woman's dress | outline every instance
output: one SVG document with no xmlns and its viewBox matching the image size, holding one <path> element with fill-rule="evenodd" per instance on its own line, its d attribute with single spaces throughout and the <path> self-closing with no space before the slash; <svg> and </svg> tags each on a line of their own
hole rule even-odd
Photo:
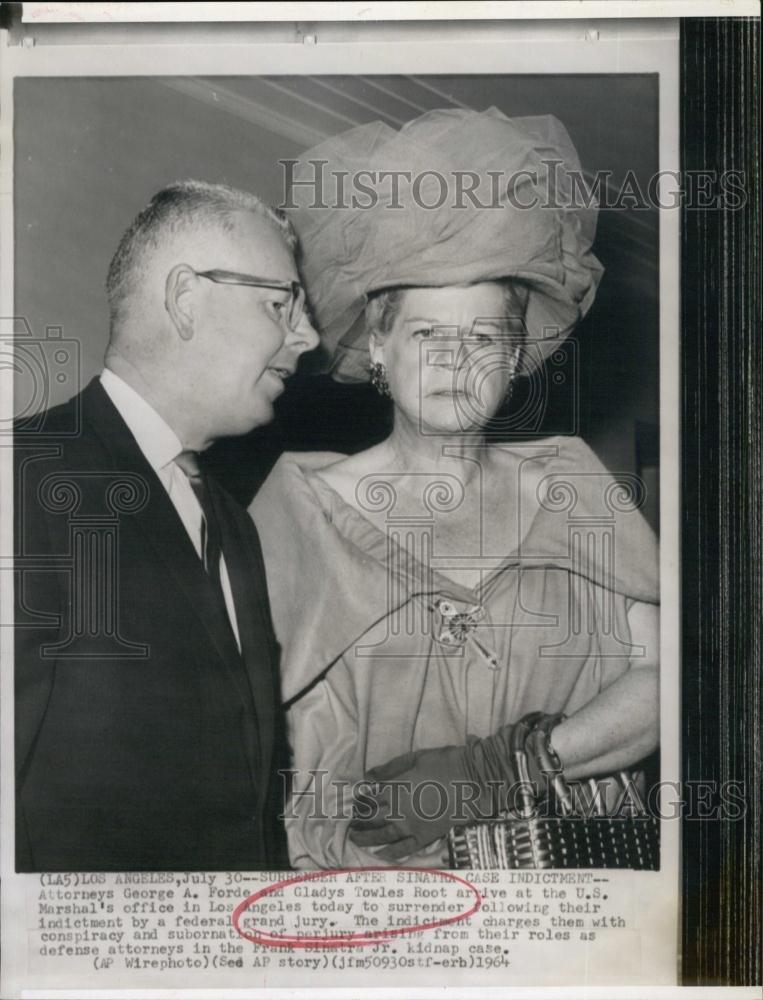
<svg viewBox="0 0 763 1000">
<path fill-rule="evenodd" d="M 347 838 L 353 787 L 370 768 L 408 751 L 464 742 L 468 735 L 484 737 L 533 710 L 573 713 L 622 675 L 644 651 L 631 645 L 627 611 L 632 601 L 658 602 L 656 541 L 638 509 L 642 498 L 635 476 L 613 479 L 581 439 L 555 437 L 525 444 L 489 445 L 505 452 L 506 512 L 514 542 L 504 554 L 485 551 L 483 517 L 497 513 L 482 511 L 459 557 L 438 555 L 437 528 L 459 504 L 459 483 L 446 474 L 420 474 L 404 483 L 392 473 L 364 477 L 358 485 L 358 503 L 374 520 L 344 500 L 315 473 L 344 456 L 327 453 L 284 454 L 250 508 L 262 539 L 275 629 L 282 648 L 282 674 L 294 759 L 293 794 L 286 821 L 292 864 L 298 868 L 337 868 L 380 864 L 373 852 L 357 847 Z M 482 568 L 482 583 L 472 590 L 448 578 L 449 567 Z M 398 497 L 412 495 L 412 484 L 421 497 L 419 509 L 399 509 Z"/>
</svg>

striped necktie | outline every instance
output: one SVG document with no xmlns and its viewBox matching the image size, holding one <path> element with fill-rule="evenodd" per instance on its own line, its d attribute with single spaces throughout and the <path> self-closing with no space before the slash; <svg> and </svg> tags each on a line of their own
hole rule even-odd
<svg viewBox="0 0 763 1000">
<path fill-rule="evenodd" d="M 212 580 L 221 588 L 220 571 L 220 560 L 222 550 L 220 524 L 211 498 L 206 474 L 201 469 L 198 453 L 191 451 L 183 451 L 173 460 L 186 476 L 202 509 L 201 544 L 202 556 L 205 570 Z"/>
</svg>

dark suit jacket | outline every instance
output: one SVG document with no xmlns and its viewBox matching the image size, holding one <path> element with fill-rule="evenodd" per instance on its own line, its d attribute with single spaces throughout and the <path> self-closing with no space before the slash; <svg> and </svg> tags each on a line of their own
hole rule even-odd
<svg viewBox="0 0 763 1000">
<path fill-rule="evenodd" d="M 224 609 L 171 502 L 98 379 L 75 399 L 49 411 L 31 436 L 16 428 L 16 702 L 17 870 L 244 870 L 287 867 L 282 821 L 283 781 L 277 770 L 288 765 L 279 689 L 278 649 L 272 628 L 259 540 L 249 516 L 217 484 L 211 487 L 224 527 L 224 546 L 242 643 L 240 655 Z"/>
</svg>

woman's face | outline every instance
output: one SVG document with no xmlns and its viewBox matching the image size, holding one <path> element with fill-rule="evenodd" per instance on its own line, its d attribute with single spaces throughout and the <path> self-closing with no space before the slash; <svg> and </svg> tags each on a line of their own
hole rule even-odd
<svg viewBox="0 0 763 1000">
<path fill-rule="evenodd" d="M 495 414 L 503 401 L 517 364 L 523 333 L 522 316 L 510 316 L 504 286 L 493 281 L 473 285 L 408 289 L 404 293 L 389 333 L 372 335 L 370 346 L 372 361 L 385 364 L 392 398 L 399 412 L 428 433 L 457 433 L 480 428 Z"/>
</svg>

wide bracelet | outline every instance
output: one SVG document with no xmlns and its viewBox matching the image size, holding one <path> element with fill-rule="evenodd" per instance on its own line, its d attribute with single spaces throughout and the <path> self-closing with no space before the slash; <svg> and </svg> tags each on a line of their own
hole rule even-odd
<svg viewBox="0 0 763 1000">
<path fill-rule="evenodd" d="M 560 758 L 551 743 L 551 732 L 557 725 L 566 720 L 566 716 L 562 712 L 552 715 L 544 715 L 536 722 L 533 732 L 543 735 L 541 739 L 536 742 L 535 747 L 536 759 L 540 768 L 545 772 L 552 772 L 563 774 L 563 768 Z"/>
<path fill-rule="evenodd" d="M 528 817 L 532 816 L 536 809 L 536 799 L 533 791 L 535 784 L 531 779 L 528 759 L 527 744 L 537 722 L 545 716 L 540 712 L 533 712 L 525 715 L 513 726 L 511 745 L 512 756 L 518 781 L 518 797 L 517 810 L 521 816 Z"/>
<path fill-rule="evenodd" d="M 532 721 L 525 731 L 524 746 L 525 765 L 527 769 L 527 761 L 530 756 L 537 768 L 546 778 L 554 790 L 555 797 L 565 815 L 569 815 L 575 810 L 570 791 L 564 779 L 563 768 L 560 758 L 550 743 L 550 735 L 555 726 L 567 717 L 561 713 L 553 714 L 533 713 Z"/>
</svg>

